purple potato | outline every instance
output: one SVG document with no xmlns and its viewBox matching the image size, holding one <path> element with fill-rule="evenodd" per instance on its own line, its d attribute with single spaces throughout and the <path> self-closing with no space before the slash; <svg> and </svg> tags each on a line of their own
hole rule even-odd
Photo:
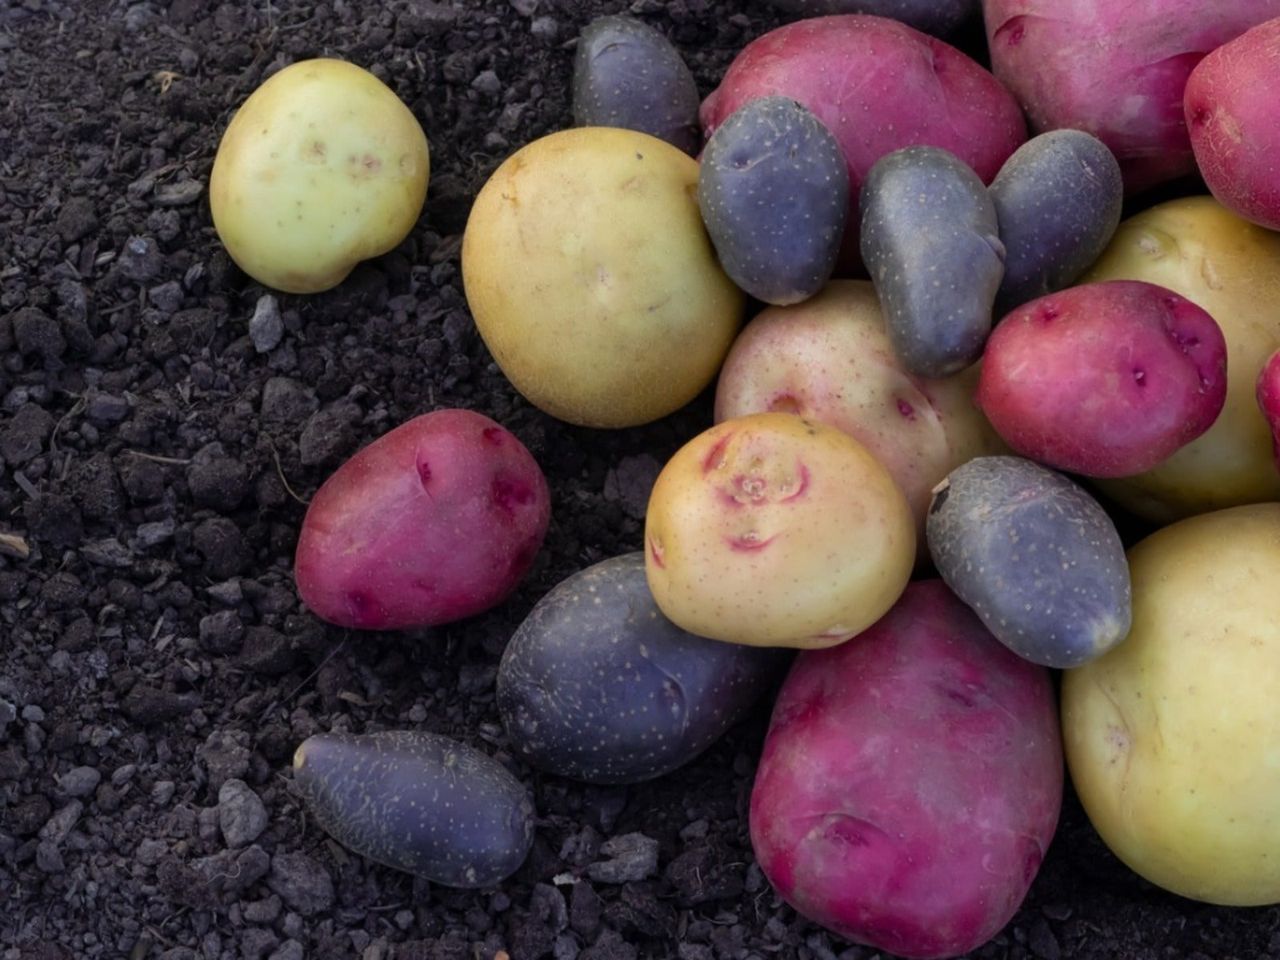
<svg viewBox="0 0 1280 960">
<path fill-rule="evenodd" d="M 768 0 L 771 6 L 786 13 L 808 18 L 842 14 L 869 14 L 894 19 L 936 36 L 946 36 L 954 32 L 964 23 L 977 15 L 980 9 L 980 0 Z"/>
</svg>

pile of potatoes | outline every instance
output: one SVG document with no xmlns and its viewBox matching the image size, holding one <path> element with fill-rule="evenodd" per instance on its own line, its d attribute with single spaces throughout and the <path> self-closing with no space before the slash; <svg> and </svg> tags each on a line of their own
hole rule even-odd
<svg viewBox="0 0 1280 960">
<path fill-rule="evenodd" d="M 639 549 L 580 571 L 545 595 L 511 639 L 497 673 L 497 702 L 513 751 L 541 770 L 595 784 L 631 783 L 666 775 L 697 756 L 772 691 L 777 696 L 750 804 L 751 843 L 769 882 L 798 911 L 850 940 L 910 958 L 958 957 L 995 936 L 1021 905 L 1055 832 L 1066 771 L 1101 837 L 1133 870 L 1175 893 L 1219 904 L 1280 903 L 1276 694 L 1280 689 L 1280 481 L 1272 440 L 1280 437 L 1280 128 L 1280 0 L 1214 5 L 1151 0 L 1105 9 L 1084 0 L 983 0 L 993 73 L 937 36 L 966 19 L 966 2 L 775 0 L 802 18 L 751 41 L 704 100 L 679 54 L 657 30 L 629 17 L 601 17 L 579 36 L 573 80 L 575 126 L 527 143 L 498 167 L 476 197 L 461 247 L 466 297 L 480 335 L 514 388 L 546 414 L 581 426 L 617 430 L 658 420 L 713 390 L 715 420 L 671 457 L 654 484 Z M 311 503 L 297 547 L 297 588 L 315 614 L 347 628 L 393 630 L 458 621 L 502 603 L 528 570 L 549 524 L 549 492 L 538 464 L 512 434 L 476 412 L 430 411 L 372 442 L 328 479 Z M 325 288 L 404 237 L 423 202 L 429 161 L 420 128 L 391 92 L 350 64 L 312 60 L 276 74 L 239 111 L 222 141 L 210 190 L 217 230 L 236 261 L 261 282 L 299 293 Z M 509 772 L 475 750 L 423 733 L 316 736 L 299 747 L 294 778 L 324 828 L 370 858 L 456 886 L 489 886 L 515 871 L 530 847 L 534 818 L 530 795 Z M 1151 205 L 1141 190 L 1197 170 L 1207 191 Z M 1127 550 L 1116 520 L 1154 530 Z"/>
</svg>

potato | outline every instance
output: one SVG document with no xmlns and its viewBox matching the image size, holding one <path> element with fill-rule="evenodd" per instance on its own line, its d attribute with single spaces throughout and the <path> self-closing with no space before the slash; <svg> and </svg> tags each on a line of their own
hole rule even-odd
<svg viewBox="0 0 1280 960">
<path fill-rule="evenodd" d="M 979 10 L 979 0 L 769 0 L 770 5 L 779 10 L 803 17 L 816 17 L 837 14 L 870 14 L 889 18 L 903 22 L 922 31 L 939 36 L 948 36 Z"/>
<path fill-rule="evenodd" d="M 1055 831 L 1062 798 L 1063 766 L 1057 715 L 1048 671 L 1013 655 L 994 640 L 972 613 L 937 580 L 912 583 L 892 611 L 867 631 L 835 649 L 800 653 L 779 694 L 751 795 L 749 829 L 757 861 L 774 887 L 798 912 L 849 939 L 908 958 L 954 957 L 979 947 L 1007 925 L 1027 893 Z"/>
<path fill-rule="evenodd" d="M 1131 620 L 1130 582 L 1123 544 L 1112 520 L 1096 500 L 1067 477 L 1020 457 L 996 456 L 977 458 L 955 469 L 936 490 L 927 522 L 928 546 L 939 574 L 956 595 L 976 612 L 995 637 L 1016 654 L 1035 663 L 1054 668 L 1075 667 L 1108 651 L 1127 636 Z"/>
<path fill-rule="evenodd" d="M 888 471 L 910 505 L 921 539 L 932 488 L 956 467 L 974 457 L 1007 450 L 971 399 L 978 372 L 976 367 L 944 380 L 924 380 L 905 372 L 893 351 L 874 289 L 867 281 L 833 280 L 817 296 L 801 304 L 783 308 L 767 308 L 748 323 L 734 343 L 719 375 L 715 403 L 716 422 L 762 412 L 789 412 L 834 426 L 858 440 Z"/>
<path fill-rule="evenodd" d="M 1080 799 L 1098 833 L 1118 857 L 1146 879 L 1182 896 L 1218 904 L 1246 906 L 1280 902 L 1280 819 L 1275 816 L 1280 777 L 1276 748 L 1280 737 L 1280 590 L 1280 504 L 1257 504 L 1208 513 L 1158 530 L 1129 551 L 1133 586 L 1133 628 L 1127 640 L 1105 656 L 1063 675 L 1062 722 L 1069 770 Z"/>
<path fill-rule="evenodd" d="M 513 636 L 502 656 L 497 679 L 498 708 L 514 750 L 526 761 L 558 775 L 598 784 L 637 783 L 667 774 L 698 756 L 744 715 L 787 666 L 781 651 L 742 646 L 695 636 L 676 627 L 657 609 L 646 582 L 644 553 L 634 552 L 598 563 L 567 578 L 541 599 Z"/>
<path fill-rule="evenodd" d="M 1052 467 L 1094 477 L 1125 477 L 1150 469 L 1210 428 L 1223 407 L 1226 393 L 1226 344 L 1214 319 L 1194 303 L 1163 287 L 1139 281 L 1109 281 L 1078 286 L 1031 301 L 1007 316 L 991 335 L 986 348 L 975 400 L 997 431 L 1013 450 Z"/>
<path fill-rule="evenodd" d="M 698 114 L 700 101 L 695 79 L 681 56 L 664 35 L 651 26 L 630 16 L 614 15 L 594 18 L 581 32 L 574 62 L 573 85 L 573 115 L 576 126 L 614 126 L 640 131 L 664 140 L 686 153 L 693 154 L 701 141 Z"/>
<path fill-rule="evenodd" d="M 843 642 L 879 618 L 897 599 L 911 575 L 916 543 L 909 506 L 887 471 L 860 443 L 838 429 L 788 413 L 763 413 L 724 421 L 687 442 L 664 466 L 650 494 L 645 529 L 647 580 L 658 607 L 675 624 L 700 636 L 750 645 L 816 648 Z"/>
<path fill-rule="evenodd" d="M 1280 107 L 1275 100 L 1275 90 L 1280 84 L 1280 18 L 1261 23 L 1208 54 L 1190 73 L 1184 95 L 1185 117 L 1197 165 L 1210 191 L 1224 206 L 1248 220 L 1273 230 L 1280 229 L 1280 180 L 1274 160 L 1280 152 Z"/>
<path fill-rule="evenodd" d="M 903 147 L 928 144 L 949 150 L 975 170 L 984 183 L 991 181 L 1007 158 L 1027 138 L 1023 115 L 1011 95 L 993 76 L 956 48 L 903 24 L 880 17 L 850 14 L 804 20 L 782 26 L 752 41 L 736 57 L 717 88 L 702 104 L 700 115 L 706 137 L 749 100 L 776 94 L 797 100 L 817 116 L 839 141 L 848 166 L 852 205 L 844 244 L 852 264 L 858 263 L 858 196 L 868 171 L 881 156 Z"/>
<path fill-rule="evenodd" d="M 1005 248 L 999 237 L 996 211 L 984 184 L 970 168 L 950 152 L 932 147 L 910 147 L 884 155 L 872 168 L 863 184 L 861 198 L 861 252 L 884 310 L 887 332 L 905 370 L 922 377 L 941 378 L 958 372 L 978 360 L 991 327 L 994 297 L 1003 277 Z"/>
<path fill-rule="evenodd" d="M 1031 138 L 1010 157 L 990 186 L 990 196 L 996 210 L 1001 240 L 1005 245 L 1004 274 L 996 299 L 996 319 L 1028 301 L 1064 288 L 1076 280 L 1103 252 L 1118 226 L 1122 211 L 1123 187 L 1120 169 L 1113 153 L 1097 138 L 1080 130 L 1056 130 Z"/>
<path fill-rule="evenodd" d="M 494 885 L 518 870 L 529 852 L 534 836 L 534 808 L 528 791 L 503 765 L 476 749 L 437 734 L 418 731 L 385 731 L 368 734 L 329 733 L 310 736 L 298 747 L 293 759 L 293 782 L 317 823 L 344 846 L 374 861 L 449 887 L 476 888 Z"/>
<path fill-rule="evenodd" d="M 1270 428 L 1272 436 L 1272 452 L 1280 468 L 1280 349 L 1269 357 L 1258 377 L 1256 387 L 1256 400 Z"/>
<path fill-rule="evenodd" d="M 210 176 L 209 193 L 213 224 L 230 257 L 259 283 L 290 293 L 313 293 L 337 286 L 359 262 L 393 250 L 408 234 L 423 208 L 429 177 L 429 146 L 420 124 L 395 93 L 368 71 L 342 60 L 316 59 L 297 62 L 277 72 L 254 91 L 235 114 L 221 139 Z"/>
<path fill-rule="evenodd" d="M 729 276 L 746 292 L 767 303 L 783 305 L 798 302 L 818 292 L 834 272 L 850 204 L 848 176 L 841 149 L 827 128 L 802 105 L 786 97 L 766 97 L 751 101 L 728 118 L 711 137 L 701 158 L 698 192 L 700 210 L 720 260 Z"/>
<path fill-rule="evenodd" d="M 590 127 L 552 133 L 520 149 L 499 167 L 476 197 L 464 234 L 462 261 L 465 292 L 479 332 L 500 368 L 520 393 L 546 413 L 577 425 L 615 428 L 642 424 L 672 413 L 693 399 L 714 378 L 740 324 L 746 299 L 720 267 L 700 217 L 696 196 L 698 162 L 661 140 L 630 130 Z"/>
<path fill-rule="evenodd" d="M 1280 0 L 1237 0 L 1209 3 L 1198 0 L 1127 0 L 1121 3 L 1102 3 L 1097 0 L 982 0 L 993 73 L 1016 95 L 1036 132 L 1065 128 L 1081 129 L 1098 137 L 1117 155 L 1128 191 L 1132 193 L 1195 171 L 1195 166 L 1182 110 L 1183 94 L 1188 75 L 1204 55 L 1251 27 L 1280 13 Z"/>
<path fill-rule="evenodd" d="M 416 417 L 376 439 L 337 469 L 313 496 L 305 516 L 296 549 L 294 576 L 303 602 L 320 618 L 342 626 L 367 630 L 390 630 L 441 624 L 468 617 L 496 605 L 515 589 L 539 550 L 549 523 L 550 499 L 545 477 L 534 458 L 515 436 L 487 417 L 464 409 L 443 409 Z"/>
<path fill-rule="evenodd" d="M 1228 392 L 1222 412 L 1210 429 L 1149 472 L 1100 485 L 1107 496 L 1146 519 L 1160 523 L 1229 506 L 1280 499 L 1280 477 L 1272 460 L 1269 428 L 1255 401 L 1255 381 L 1267 358 L 1280 344 L 1280 236 L 1238 218 L 1207 195 L 1164 202 L 1123 222 L 1107 251 L 1081 280 L 1135 279 L 1156 283 L 1192 300 L 1215 317 L 1226 339 L 1228 356 Z"/>
</svg>

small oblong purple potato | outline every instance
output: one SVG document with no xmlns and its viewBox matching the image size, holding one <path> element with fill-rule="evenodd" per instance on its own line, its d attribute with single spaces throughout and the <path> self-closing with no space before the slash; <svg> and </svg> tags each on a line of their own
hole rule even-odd
<svg viewBox="0 0 1280 960">
<path fill-rule="evenodd" d="M 884 156 L 872 168 L 861 190 L 861 251 L 884 310 L 891 340 L 905 368 L 916 375 L 937 378 L 954 374 L 979 359 L 991 327 L 993 301 L 1003 275 L 1004 248 L 999 238 L 995 208 L 981 179 L 953 153 L 936 147 L 909 147 Z"/>
<path fill-rule="evenodd" d="M 771 6 L 784 12 L 807 18 L 843 14 L 869 14 L 893 19 L 935 36 L 943 37 L 952 33 L 967 20 L 975 16 L 980 9 L 980 0 L 769 0 Z"/>
<path fill-rule="evenodd" d="M 387 731 L 361 735 L 336 733 L 312 735 L 299 746 L 293 758 L 294 780 L 318 825 L 346 847 L 374 861 L 450 887 L 479 888 L 500 882 L 518 869 L 528 854 L 534 834 L 534 809 L 528 790 L 496 760 L 473 748 L 437 734 L 417 731 Z"/>
<path fill-rule="evenodd" d="M 1100 656 L 1128 636 L 1132 616 L 1130 574 L 1121 538 L 1107 513 L 1085 490 L 1063 475 L 1028 460 L 1010 456 L 977 457 L 953 471 L 936 490 L 925 527 L 929 549 L 939 574 L 1002 643 L 1027 660 L 1053 668 L 1073 668 Z"/>
<path fill-rule="evenodd" d="M 1123 202 L 1123 182 L 1118 161 L 1108 147 L 1090 133 L 1065 128 L 1042 134 L 1028 141 L 1011 156 L 989 187 L 1006 253 L 1003 279 L 996 297 L 996 318 L 1028 301 L 1064 288 L 1075 281 L 1102 254 L 1119 224 Z"/>
<path fill-rule="evenodd" d="M 817 293 L 831 276 L 840 249 L 848 213 L 849 181 L 846 163 L 838 141 L 817 117 L 794 99 L 777 96 L 750 101 L 721 124 L 707 144 L 701 159 L 698 194 L 701 213 L 726 274 L 743 290 L 768 304 L 783 305 L 799 302 Z"/>
<path fill-rule="evenodd" d="M 596 18 L 580 34 L 574 65 L 572 105 L 575 125 L 621 127 L 653 135 L 692 155 L 696 152 L 702 135 L 698 117 L 700 100 L 694 77 L 681 56 L 663 34 L 647 24 L 627 16 L 613 15 Z"/>
<path fill-rule="evenodd" d="M 658 610 L 646 581 L 644 553 L 635 552 L 600 562 L 567 578 L 541 599 L 515 633 L 502 656 L 497 679 L 497 706 L 514 748 L 528 762 L 558 775 L 597 784 L 637 783 L 669 773 L 699 755 L 744 715 L 785 666 L 786 659 L 779 651 L 727 643 L 696 636 L 676 627 Z"/>
</svg>

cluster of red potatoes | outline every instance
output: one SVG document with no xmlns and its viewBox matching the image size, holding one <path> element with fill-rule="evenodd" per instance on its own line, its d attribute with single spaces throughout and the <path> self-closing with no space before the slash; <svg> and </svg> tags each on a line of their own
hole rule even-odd
<svg viewBox="0 0 1280 960">
<path fill-rule="evenodd" d="M 1280 284 L 1280 100 L 1280 0 L 1215 5 L 1159 0 L 1101 7 L 1085 0 L 984 0 L 992 73 L 949 44 L 896 19 L 855 13 L 796 21 L 749 43 L 705 102 L 677 51 L 655 30 L 625 16 L 599 19 L 580 36 L 574 75 L 575 127 L 526 144 L 496 171 L 475 200 L 461 254 L 467 298 L 483 341 L 515 387 L 545 413 L 586 427 L 627 428 L 673 413 L 715 382 L 715 422 L 671 457 L 650 494 L 643 549 L 578 572 L 541 600 L 510 641 L 497 674 L 498 705 L 512 745 L 531 765 L 591 783 L 629 783 L 667 774 L 703 751 L 783 677 L 753 791 L 750 828 L 756 856 L 775 889 L 802 913 L 850 939 L 913 958 L 959 956 L 996 935 L 1022 903 L 1057 826 L 1065 764 L 1100 836 L 1137 872 L 1182 895 L 1228 905 L 1280 902 L 1276 687 L 1280 685 L 1280 484 L 1265 414 L 1279 421 Z M 296 549 L 301 598 L 319 617 L 352 629 L 395 630 L 465 619 L 501 603 L 529 569 L 549 525 L 549 490 L 537 462 L 507 429 L 474 411 L 438 409 L 377 438 L 338 470 L 313 498 Z M 223 139 L 210 188 L 216 226 L 234 259 L 262 282 L 299 293 L 326 288 L 404 237 L 426 196 L 427 143 L 410 112 L 369 74 L 339 61 L 309 61 L 279 72 L 247 101 Z M 535 812 L 527 789 L 486 755 L 436 735 L 317 735 L 298 748 L 294 776 L 319 823 L 356 851 L 444 884 L 485 887 L 515 871 L 530 847 Z M 1157 204 L 1121 223 L 1124 196 L 1197 170 L 1212 193 Z M 1126 553 L 1113 519 L 1120 509 L 1162 527 Z M 947 30 L 964 3 L 933 5 L 916 26 Z"/>
</svg>

